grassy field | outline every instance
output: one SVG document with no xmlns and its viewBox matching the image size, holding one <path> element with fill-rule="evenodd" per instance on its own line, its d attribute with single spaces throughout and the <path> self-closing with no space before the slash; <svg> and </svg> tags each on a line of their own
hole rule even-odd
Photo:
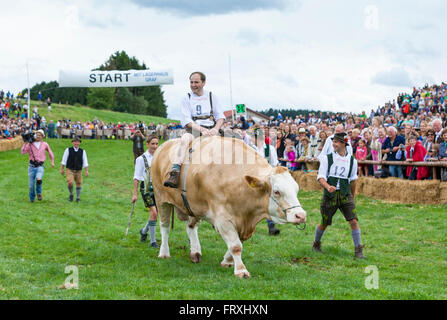
<svg viewBox="0 0 447 320">
<path fill-rule="evenodd" d="M 339 212 L 323 238 L 323 255 L 311 251 L 315 227 L 320 220 L 319 208 L 320 192 L 300 192 L 299 197 L 308 214 L 307 228 L 302 232 L 289 225 L 279 226 L 281 233 L 278 237 L 269 237 L 265 221 L 260 223 L 254 236 L 243 244 L 243 261 L 253 277 L 241 280 L 233 276 L 233 270 L 219 266 L 226 249 L 224 242 L 208 223 L 203 222 L 199 230 L 204 260 L 199 264 L 190 263 L 188 240 L 183 223 L 176 220 L 174 229 L 170 235 L 171 259 L 165 260 L 157 258 L 158 251 L 139 241 L 139 230 L 148 219 L 139 194 L 129 235 L 124 237 L 131 208 L 133 165 L 132 144 L 128 141 L 83 141 L 81 146 L 88 152 L 90 178 L 84 178 L 82 200 L 79 204 L 67 202 L 68 193 L 65 182 L 59 171 L 64 148 L 72 144 L 69 140 L 47 140 L 55 153 L 56 166 L 52 169 L 47 161 L 43 187 L 43 201 L 31 204 L 28 199 L 27 180 L 27 156 L 20 155 L 20 150 L 0 153 L 0 299 L 292 299 L 447 299 L 447 238 L 445 234 L 447 223 L 445 206 L 387 204 L 361 196 L 357 196 L 358 213 L 367 260 L 353 260 L 353 245 L 348 224 Z M 66 266 L 76 266 L 79 272 L 78 289 L 58 289 L 71 273 L 65 273 Z M 378 289 L 366 289 L 365 282 L 370 275 L 368 266 L 375 266 L 378 271 Z M 158 225 L 157 236 L 160 240 Z"/>
<path fill-rule="evenodd" d="M 140 115 L 104 110 L 99 110 L 83 106 L 76 106 L 52 103 L 52 110 L 48 111 L 46 103 L 39 105 L 38 101 L 31 101 L 31 105 L 32 107 L 36 105 L 38 108 L 38 113 L 42 116 L 44 116 L 47 121 L 51 120 L 55 121 L 65 119 L 69 119 L 73 121 L 92 121 L 96 116 L 99 121 L 118 123 L 119 122 L 124 122 L 128 123 L 141 121 L 147 124 L 152 123 L 162 123 L 166 124 L 176 121 L 169 119 L 154 116 L 144 115 Z M 32 108 L 30 113 L 32 114 Z"/>
</svg>

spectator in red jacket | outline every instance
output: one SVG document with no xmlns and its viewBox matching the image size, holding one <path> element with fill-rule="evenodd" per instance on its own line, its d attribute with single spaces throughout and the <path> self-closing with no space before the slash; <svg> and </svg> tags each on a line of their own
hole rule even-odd
<svg viewBox="0 0 447 320">
<path fill-rule="evenodd" d="M 416 136 L 411 135 L 408 140 L 409 144 L 406 149 L 407 158 L 406 161 L 409 162 L 423 162 L 427 152 L 420 141 L 418 141 Z M 429 167 L 423 167 L 407 166 L 407 171 L 406 173 L 410 181 L 411 180 L 420 180 L 425 179 L 428 175 L 429 171 Z"/>
</svg>

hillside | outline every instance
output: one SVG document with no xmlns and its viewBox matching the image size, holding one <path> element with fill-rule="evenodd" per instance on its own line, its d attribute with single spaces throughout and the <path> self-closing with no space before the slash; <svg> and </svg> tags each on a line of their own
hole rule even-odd
<svg viewBox="0 0 447 320">
<path fill-rule="evenodd" d="M 166 123 L 177 122 L 179 121 L 170 119 L 153 116 L 132 114 L 99 109 L 95 109 L 85 106 L 77 106 L 52 103 L 52 109 L 50 113 L 45 102 L 39 105 L 38 101 L 31 100 L 31 106 L 38 106 L 38 113 L 42 116 L 44 116 L 47 121 L 51 120 L 55 121 L 65 119 L 69 119 L 73 121 L 80 121 L 84 122 L 93 120 L 95 117 L 99 120 L 103 121 L 116 123 L 121 122 L 126 122 L 128 123 L 141 121 L 147 123 Z M 32 114 L 32 108 L 31 110 L 31 116 Z"/>
</svg>

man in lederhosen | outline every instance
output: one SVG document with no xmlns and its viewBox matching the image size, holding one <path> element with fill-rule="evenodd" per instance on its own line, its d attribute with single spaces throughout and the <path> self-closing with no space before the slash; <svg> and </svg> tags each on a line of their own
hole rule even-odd
<svg viewBox="0 0 447 320">
<path fill-rule="evenodd" d="M 64 175 L 64 167 L 66 167 L 66 178 L 68 186 L 69 193 L 69 201 L 72 202 L 74 197 L 73 190 L 73 179 L 76 184 L 76 202 L 80 201 L 81 188 L 82 180 L 82 170 L 85 169 L 85 175 L 87 178 L 89 174 L 88 169 L 88 163 L 87 158 L 86 151 L 81 148 L 80 147 L 81 140 L 75 135 L 72 141 L 73 146 L 65 149 L 61 164 L 61 174 Z"/>
<path fill-rule="evenodd" d="M 182 135 L 181 140 L 173 160 L 173 165 L 169 179 L 164 182 L 164 186 L 174 188 L 178 187 L 180 175 L 180 170 L 184 160 L 186 151 L 193 139 L 199 136 L 210 136 L 217 135 L 223 123 L 225 118 L 218 100 L 216 96 L 210 92 L 203 90 L 206 82 L 206 76 L 201 72 L 193 72 L 190 76 L 190 84 L 191 92 L 184 96 L 181 103 L 181 111 L 182 115 L 181 124 L 187 131 Z"/>
<path fill-rule="evenodd" d="M 333 141 L 333 147 L 334 151 L 324 156 L 320 156 L 320 165 L 318 173 L 317 180 L 324 188 L 324 193 L 320 208 L 322 219 L 321 223 L 316 228 L 315 239 L 312 248 L 313 250 L 321 252 L 321 239 L 326 228 L 332 224 L 332 217 L 339 208 L 351 227 L 351 233 L 355 248 L 355 258 L 364 258 L 361 241 L 360 230 L 356 213 L 354 199 L 358 168 L 356 159 L 345 149 L 348 142 L 348 136 L 343 132 L 334 134 Z"/>
</svg>

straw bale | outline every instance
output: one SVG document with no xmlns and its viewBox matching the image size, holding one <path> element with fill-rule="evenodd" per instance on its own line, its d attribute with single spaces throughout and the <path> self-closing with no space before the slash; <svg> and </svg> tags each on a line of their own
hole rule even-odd
<svg viewBox="0 0 447 320">
<path fill-rule="evenodd" d="M 439 187 L 439 203 L 442 204 L 447 204 L 447 182 L 440 182 Z"/>
<path fill-rule="evenodd" d="M 23 143 L 23 139 L 19 136 L 12 139 L 4 139 L 0 140 L 0 152 L 12 150 L 14 150 L 22 147 Z"/>
<path fill-rule="evenodd" d="M 438 180 L 425 180 L 421 181 L 413 180 L 413 181 L 394 178 L 379 179 L 371 177 L 359 177 L 357 183 L 356 194 L 361 194 L 369 197 L 387 202 L 396 203 L 407 203 L 434 204 L 447 203 L 447 182 L 441 182 Z M 291 173 L 292 175 L 302 189 L 307 191 L 322 190 L 322 188 L 316 180 L 317 172 L 305 173 L 301 171 Z"/>
</svg>

